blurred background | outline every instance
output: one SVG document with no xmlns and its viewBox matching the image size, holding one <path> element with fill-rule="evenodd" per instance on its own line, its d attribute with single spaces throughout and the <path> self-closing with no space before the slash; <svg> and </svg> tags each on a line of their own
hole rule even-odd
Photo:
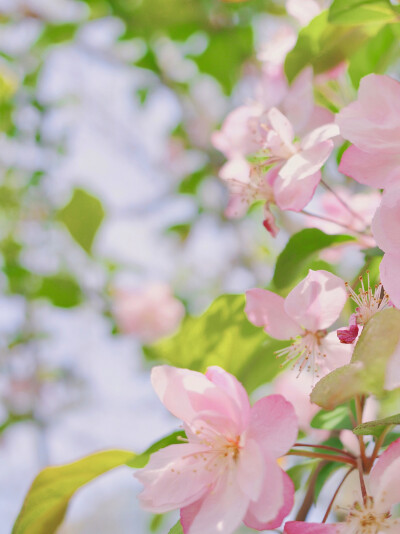
<svg viewBox="0 0 400 534">
<path fill-rule="evenodd" d="M 283 230 L 275 240 L 263 229 L 260 205 L 245 220 L 226 220 L 227 191 L 217 174 L 225 158 L 211 146 L 211 136 L 231 109 L 252 98 L 265 61 L 280 52 L 269 44 L 283 27 L 294 45 L 296 32 L 308 21 L 304 9 L 295 16 L 287 15 L 283 1 L 269 0 L 233 3 L 207 0 L 0 0 L 0 287 L 0 496 L 1 534 L 8 534 L 34 476 L 46 465 L 67 462 L 104 448 L 124 448 L 139 452 L 178 426 L 154 395 L 148 378 L 153 350 L 141 348 L 175 331 L 185 313 L 200 314 L 222 293 L 242 293 L 250 287 L 266 285 L 272 277 L 275 259 L 288 237 Z M 79 491 L 59 532 L 87 534 L 167 532 L 176 519 L 176 513 L 161 520 L 139 510 L 136 497 L 140 488 L 128 468 L 112 471 Z M 300 216 L 283 215 L 288 232 L 300 227 Z M 322 9 L 326 2 L 311 2 Z"/>
</svg>

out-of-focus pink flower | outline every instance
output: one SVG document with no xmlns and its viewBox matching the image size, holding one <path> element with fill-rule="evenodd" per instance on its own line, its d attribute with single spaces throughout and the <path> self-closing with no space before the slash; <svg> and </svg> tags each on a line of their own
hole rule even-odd
<svg viewBox="0 0 400 534">
<path fill-rule="evenodd" d="M 193 371 L 160 365 L 152 370 L 152 384 L 160 399 L 170 412 L 183 421 L 188 443 L 169 446 L 153 454 L 148 465 L 137 472 L 136 476 L 145 487 L 139 498 L 144 508 L 155 513 L 163 513 L 177 508 L 181 508 L 181 521 L 185 534 L 230 534 L 243 522 L 252 529 L 263 530 L 277 528 L 293 506 L 294 487 L 290 479 L 277 463 L 277 459 L 286 453 L 296 440 L 298 429 L 297 421 L 293 407 L 281 395 L 272 395 L 261 399 L 251 407 L 245 390 L 235 377 L 218 367 L 210 367 L 205 375 Z"/>
<path fill-rule="evenodd" d="M 375 214 L 372 224 L 372 229 L 374 237 L 378 245 L 385 253 L 380 265 L 380 272 L 381 280 L 385 289 L 388 293 L 391 301 L 396 307 L 400 308 L 400 278 L 399 274 L 400 264 L 400 183 L 396 187 L 392 187 L 384 192 L 381 203 Z"/>
<path fill-rule="evenodd" d="M 391 516 L 392 507 L 400 502 L 400 486 L 398 482 L 400 475 L 400 438 L 389 446 L 375 464 L 370 474 L 368 496 L 365 502 L 355 502 L 348 510 L 346 521 L 342 523 L 328 524 L 307 523 L 298 521 L 286 522 L 284 530 L 285 534 L 338 534 L 373 533 L 398 534 L 400 530 L 400 519 Z"/>
<path fill-rule="evenodd" d="M 307 218 L 309 226 L 316 227 L 329 234 L 334 234 L 343 231 L 343 226 L 347 227 L 349 231 L 353 230 L 360 246 L 365 248 L 377 246 L 373 236 L 367 235 L 361 235 L 356 232 L 361 232 L 371 225 L 373 217 L 381 201 L 381 194 L 377 192 L 351 194 L 347 189 L 339 187 L 335 190 L 338 195 L 351 209 L 353 213 L 342 204 L 335 195 L 329 192 L 324 193 L 320 198 L 320 202 L 323 215 L 338 222 L 339 224 L 311 217 Z"/>
<path fill-rule="evenodd" d="M 314 17 L 318 16 L 327 5 L 329 3 L 325 0 L 286 0 L 286 6 L 287 12 L 297 20 L 301 26 L 306 26 Z"/>
<path fill-rule="evenodd" d="M 277 352 L 278 356 L 286 355 L 286 361 L 296 360 L 300 372 L 305 368 L 312 372 L 313 377 L 322 375 L 337 367 L 344 365 L 350 360 L 352 350 L 349 346 L 340 344 L 334 331 L 328 334 L 326 329 L 337 320 L 346 302 L 347 296 L 344 282 L 338 277 L 326 271 L 316 271 L 310 270 L 306 278 L 295 287 L 285 299 L 275 293 L 261 289 L 252 289 L 246 292 L 246 306 L 245 311 L 249 320 L 257 326 L 264 327 L 265 332 L 277 339 L 293 339 L 293 343 L 287 348 Z"/>
<path fill-rule="evenodd" d="M 361 79 L 357 100 L 341 110 L 336 119 L 342 136 L 353 143 L 343 155 L 339 169 L 343 173 L 366 185 L 377 188 L 386 188 L 393 183 L 398 183 L 400 174 L 400 83 L 386 75 L 371 74 Z"/>
<path fill-rule="evenodd" d="M 114 314 L 118 325 L 123 333 L 136 335 L 143 342 L 149 343 L 154 341 L 161 337 L 171 334 L 177 329 L 185 313 L 183 304 L 173 296 L 171 289 L 167 284 L 157 283 L 149 286 L 143 289 L 134 290 L 116 291 L 114 298 Z"/>
</svg>

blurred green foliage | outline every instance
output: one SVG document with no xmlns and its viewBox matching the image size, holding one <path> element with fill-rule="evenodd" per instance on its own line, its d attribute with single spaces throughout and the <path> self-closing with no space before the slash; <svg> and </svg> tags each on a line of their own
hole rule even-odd
<svg viewBox="0 0 400 534">
<path fill-rule="evenodd" d="M 262 384 L 270 382 L 281 370 L 281 362 L 276 359 L 275 352 L 288 344 L 284 341 L 279 341 L 269 337 L 262 329 L 254 326 L 248 321 L 244 312 L 245 300 L 243 295 L 223 295 L 216 299 L 207 311 L 199 317 L 186 317 L 178 333 L 173 337 L 160 341 L 152 346 L 143 347 L 146 357 L 152 360 L 167 362 L 172 365 L 204 372 L 210 365 L 219 365 L 236 376 L 250 392 Z"/>
</svg>

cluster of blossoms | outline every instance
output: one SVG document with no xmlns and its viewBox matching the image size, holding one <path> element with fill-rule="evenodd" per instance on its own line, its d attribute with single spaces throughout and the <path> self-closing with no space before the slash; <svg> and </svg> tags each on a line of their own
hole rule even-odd
<svg viewBox="0 0 400 534">
<path fill-rule="evenodd" d="M 337 143 L 351 142 L 342 156 L 339 171 L 347 177 L 376 190 L 370 194 L 362 192 L 352 196 L 345 190 L 338 195 L 331 191 L 322 199 L 329 217 L 314 226 L 335 231 L 344 225 L 357 239 L 358 247 L 376 249 L 376 254 L 384 253 L 380 268 L 380 282 L 372 288 L 369 273 L 365 268 L 358 290 L 327 270 L 313 270 L 284 297 L 269 290 L 257 288 L 247 290 L 245 312 L 249 321 L 277 340 L 288 340 L 288 345 L 275 353 L 284 363 L 291 362 L 300 381 L 304 379 L 304 370 L 310 371 L 313 387 L 340 368 L 362 369 L 362 363 L 352 361 L 361 335 L 373 318 L 389 308 L 400 309 L 400 83 L 388 76 L 371 74 L 361 80 L 357 100 L 343 106 L 336 116 L 314 104 L 313 85 L 316 81 L 311 68 L 304 69 L 289 88 L 283 73 L 284 57 L 293 44 L 291 32 L 283 31 L 277 37 L 276 48 L 262 51 L 264 63 L 260 83 L 255 90 L 256 99 L 230 112 L 219 132 L 214 133 L 213 144 L 228 158 L 219 175 L 229 189 L 227 217 L 242 217 L 253 202 L 264 201 L 263 226 L 275 237 L 279 230 L 270 206 L 301 213 L 312 198 L 321 179 L 321 170 Z M 185 534 L 231 534 L 243 523 L 256 531 L 279 528 L 294 508 L 294 484 L 282 468 L 282 457 L 302 456 L 326 460 L 328 448 L 333 461 L 341 462 L 350 468 L 335 493 L 321 524 L 288 519 L 283 527 L 285 534 L 400 534 L 400 520 L 393 511 L 400 502 L 400 439 L 393 440 L 382 453 L 386 431 L 370 440 L 368 454 L 365 440 L 360 437 L 352 451 L 345 431 L 341 433 L 342 447 L 318 444 L 297 443 L 299 428 L 310 431 L 310 418 L 320 409 L 309 401 L 310 384 L 286 394 L 297 406 L 285 399 L 285 386 L 280 394 L 265 396 L 251 406 L 247 393 L 235 377 L 218 367 L 210 367 L 204 375 L 194 371 L 163 366 L 152 369 L 153 387 L 166 408 L 183 422 L 186 438 L 153 454 L 148 465 L 135 474 L 145 488 L 139 498 L 144 509 L 158 514 L 180 508 L 180 521 Z M 342 509 L 339 522 L 327 523 L 335 499 L 344 481 L 353 470 L 359 472 L 361 496 Z M 390 390 L 400 386 L 400 340 L 387 366 L 384 388 Z M 354 397 L 356 410 L 354 425 L 364 422 L 366 395 L 359 394 Z M 344 313 L 350 315 L 348 327 L 336 328 Z M 349 295 L 356 305 L 351 315 L 346 309 Z M 294 2 L 287 2 L 294 15 L 299 6 Z M 310 6 L 320 11 L 318 2 L 309 0 Z"/>
</svg>

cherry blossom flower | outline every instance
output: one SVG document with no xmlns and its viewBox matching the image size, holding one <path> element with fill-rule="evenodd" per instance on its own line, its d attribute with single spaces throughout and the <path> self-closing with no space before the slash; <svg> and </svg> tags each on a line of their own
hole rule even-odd
<svg viewBox="0 0 400 534">
<path fill-rule="evenodd" d="M 399 483 L 400 471 L 400 438 L 392 443 L 377 461 L 372 470 L 368 482 L 369 494 L 364 501 L 354 503 L 348 510 L 346 521 L 341 523 L 327 524 L 308 523 L 297 521 L 285 523 L 285 534 L 379 534 L 397 534 L 400 530 L 400 519 L 392 516 L 391 512 L 394 505 L 400 503 L 400 487 Z"/>
<path fill-rule="evenodd" d="M 338 277 L 326 271 L 321 270 L 317 271 L 309 270 L 307 277 L 294 288 L 285 299 L 270 291 L 262 289 L 252 289 L 246 292 L 246 306 L 245 311 L 250 322 L 257 326 L 264 327 L 265 332 L 277 339 L 288 340 L 294 340 L 290 346 L 277 352 L 278 356 L 286 356 L 286 361 L 295 360 L 300 373 L 305 368 L 312 372 L 313 377 L 325 374 L 330 370 L 348 363 L 351 356 L 351 352 L 346 345 L 340 345 L 335 332 L 328 333 L 326 329 L 337 320 L 344 306 L 347 296 L 344 282 Z"/>
<path fill-rule="evenodd" d="M 399 182 L 400 159 L 400 83 L 386 75 L 371 74 L 361 79 L 358 95 L 358 99 L 341 110 L 336 119 L 342 136 L 354 144 L 344 152 L 339 168 L 341 172 L 361 183 L 376 188 L 386 188 L 393 183 Z"/>
<path fill-rule="evenodd" d="M 173 296 L 171 289 L 168 285 L 160 283 L 155 283 L 143 289 L 134 290 L 116 291 L 114 298 L 114 314 L 118 325 L 123 333 L 132 334 L 136 336 L 142 341 L 147 343 L 155 341 L 159 338 L 173 333 L 179 325 L 185 313 L 183 304 Z"/>
<path fill-rule="evenodd" d="M 359 325 L 363 328 L 373 316 L 387 307 L 392 305 L 388 295 L 384 289 L 382 283 L 378 284 L 373 291 L 370 285 L 369 271 L 367 271 L 367 286 L 365 287 L 362 275 L 359 278 L 361 285 L 357 294 L 351 286 L 347 282 L 346 284 L 350 297 L 357 305 L 355 313 L 351 315 L 348 329 L 337 330 L 337 334 L 340 341 L 347 344 L 353 343 L 358 336 L 359 332 Z"/>
<path fill-rule="evenodd" d="M 398 186 L 385 191 L 382 197 L 382 201 L 375 214 L 372 224 L 372 231 L 375 239 L 378 245 L 385 253 L 380 265 L 380 276 L 385 290 L 389 293 L 391 302 L 397 307 L 400 307 L 400 279 L 399 275 L 400 257 L 400 184 Z"/>
<path fill-rule="evenodd" d="M 297 419 L 292 405 L 279 395 L 273 395 L 262 398 L 251 407 L 245 390 L 236 378 L 219 367 L 210 367 L 205 375 L 194 371 L 159 365 L 152 370 L 152 384 L 160 399 L 170 412 L 183 421 L 187 439 L 186 443 L 171 445 L 153 454 L 148 465 L 137 472 L 136 476 L 145 486 L 139 498 L 144 508 L 155 513 L 163 513 L 177 508 L 181 508 L 181 522 L 185 534 L 230 534 L 243 522 L 252 529 L 263 530 L 277 528 L 293 506 L 294 489 L 291 480 L 279 466 L 277 459 L 286 453 L 296 440 L 298 429 Z"/>
<path fill-rule="evenodd" d="M 320 169 L 328 158 L 333 148 L 332 138 L 339 132 L 334 124 L 325 125 L 314 130 L 299 142 L 295 141 L 294 130 L 287 118 L 277 108 L 273 108 L 259 118 L 252 126 L 253 138 L 262 147 L 252 163 L 248 161 L 242 156 L 234 156 L 221 168 L 220 177 L 226 181 L 230 191 L 230 199 L 226 213 L 229 217 L 239 217 L 245 214 L 250 204 L 256 200 L 265 200 L 265 208 L 268 213 L 270 203 L 276 203 L 281 210 L 301 211 L 310 201 L 321 178 Z M 265 219 L 269 220 L 267 212 Z M 252 120 L 257 116 L 251 115 Z M 222 146 L 221 139 L 218 146 Z"/>
</svg>

